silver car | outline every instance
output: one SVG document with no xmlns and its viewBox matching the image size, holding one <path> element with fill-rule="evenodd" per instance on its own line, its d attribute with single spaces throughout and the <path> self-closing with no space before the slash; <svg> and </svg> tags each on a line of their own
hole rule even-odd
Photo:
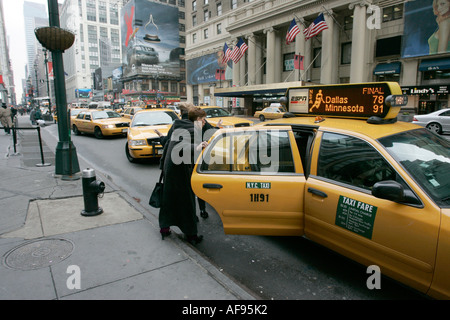
<svg viewBox="0 0 450 320">
<path fill-rule="evenodd" d="M 450 131 L 450 108 L 442 109 L 428 114 L 420 115 L 415 115 L 412 121 L 412 123 L 420 125 L 427 128 L 431 131 L 436 133 L 441 134 L 446 131 Z"/>
</svg>

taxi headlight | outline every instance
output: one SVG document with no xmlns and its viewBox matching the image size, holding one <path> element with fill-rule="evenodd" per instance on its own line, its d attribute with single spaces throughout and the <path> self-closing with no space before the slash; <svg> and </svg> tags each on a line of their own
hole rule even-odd
<svg viewBox="0 0 450 320">
<path fill-rule="evenodd" d="M 231 125 L 224 125 L 223 128 L 232 128 L 235 126 Z"/>
<path fill-rule="evenodd" d="M 254 124 L 255 123 L 250 123 L 249 126 L 253 126 Z"/>
<path fill-rule="evenodd" d="M 102 128 L 106 129 L 113 128 L 116 126 L 112 124 L 107 124 L 109 125 L 103 125 Z"/>
<path fill-rule="evenodd" d="M 147 145 L 147 144 L 146 140 L 130 140 L 129 143 L 130 146 L 140 146 Z"/>
</svg>

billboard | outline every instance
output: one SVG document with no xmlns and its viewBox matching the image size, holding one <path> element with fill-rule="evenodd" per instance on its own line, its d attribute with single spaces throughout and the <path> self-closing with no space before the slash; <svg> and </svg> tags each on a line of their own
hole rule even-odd
<svg viewBox="0 0 450 320">
<path fill-rule="evenodd" d="M 438 5 L 440 1 L 434 0 L 423 0 L 419 1 L 410 1 L 405 3 L 404 32 L 402 48 L 402 58 L 431 55 L 439 53 L 450 52 L 449 32 L 450 24 L 450 10 L 446 0 L 447 6 Z"/>
<path fill-rule="evenodd" d="M 221 63 L 223 51 L 219 51 L 219 52 L 202 56 L 194 59 L 187 60 L 186 64 L 187 82 L 190 85 L 194 85 L 202 83 L 214 82 L 220 80 L 232 80 L 232 69 L 231 67 L 232 63 L 230 60 L 227 65 Z M 218 76 L 218 71 L 220 70 L 224 73 L 223 77 L 222 75 Z"/>
<path fill-rule="evenodd" d="M 131 0 L 123 7 L 122 14 L 121 28 L 122 38 L 122 60 L 124 67 L 122 76 L 127 77 L 135 75 L 148 75 L 161 78 L 180 78 L 180 61 L 179 56 L 182 51 L 179 40 L 179 31 L 178 8 L 166 4 L 144 0 Z"/>
</svg>

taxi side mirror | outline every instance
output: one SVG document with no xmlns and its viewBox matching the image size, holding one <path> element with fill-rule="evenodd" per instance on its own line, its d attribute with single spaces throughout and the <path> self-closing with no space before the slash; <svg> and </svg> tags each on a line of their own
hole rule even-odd
<svg viewBox="0 0 450 320">
<path fill-rule="evenodd" d="M 397 202 L 401 202 L 404 201 L 405 195 L 404 189 L 402 185 L 396 181 L 390 180 L 385 181 L 381 181 L 374 184 L 372 188 L 372 195 L 378 198 L 389 200 Z"/>
</svg>

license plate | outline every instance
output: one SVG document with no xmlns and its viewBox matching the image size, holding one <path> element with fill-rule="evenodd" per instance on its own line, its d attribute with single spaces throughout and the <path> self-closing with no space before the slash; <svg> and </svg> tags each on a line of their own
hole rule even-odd
<svg viewBox="0 0 450 320">
<path fill-rule="evenodd" d="M 162 154 L 163 153 L 163 149 L 157 149 L 157 154 Z"/>
<path fill-rule="evenodd" d="M 122 129 L 122 132 L 125 133 L 126 133 L 128 129 Z"/>
</svg>

